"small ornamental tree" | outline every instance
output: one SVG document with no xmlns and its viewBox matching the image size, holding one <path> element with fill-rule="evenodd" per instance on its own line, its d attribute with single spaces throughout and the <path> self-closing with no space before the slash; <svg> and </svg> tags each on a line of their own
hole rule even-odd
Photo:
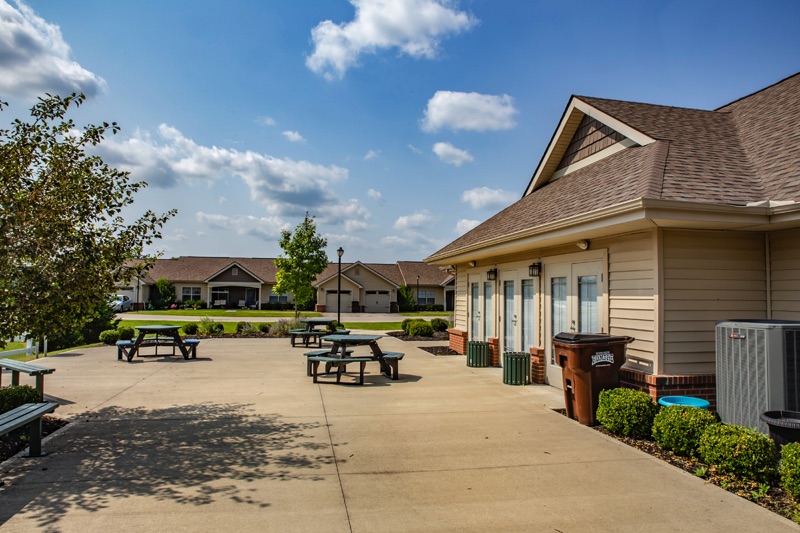
<svg viewBox="0 0 800 533">
<path fill-rule="evenodd" d="M 405 285 L 401 285 L 398 291 L 398 307 L 400 312 L 410 312 L 416 310 L 416 300 L 414 295 L 412 289 Z"/>
<path fill-rule="evenodd" d="M 97 305 L 106 305 L 117 284 L 145 271 L 156 259 L 143 254 L 144 247 L 161 237 L 160 229 L 176 211 L 160 215 L 149 211 L 130 224 L 122 218 L 122 211 L 133 203 L 135 193 L 147 184 L 143 182 L 132 182 L 128 173 L 109 167 L 99 156 L 86 154 L 102 142 L 106 133 L 115 134 L 120 130 L 117 124 L 87 125 L 81 131 L 66 115 L 71 108 L 80 106 L 86 97 L 74 93 L 67 97 L 46 95 L 30 109 L 31 121 L 13 120 L 8 128 L 0 128 L 0 347 L 8 339 L 24 334 L 34 338 L 63 336 L 71 334 L 96 316 Z M 0 110 L 5 110 L 8 104 L 0 101 Z"/>
<path fill-rule="evenodd" d="M 317 234 L 315 220 L 306 213 L 304 221 L 297 226 L 293 234 L 286 230 L 281 231 L 281 239 L 279 243 L 285 254 L 274 261 L 278 270 L 276 277 L 277 281 L 272 290 L 274 294 L 281 294 L 292 293 L 294 298 L 295 319 L 299 317 L 301 309 L 313 303 L 315 296 L 315 290 L 312 284 L 319 274 L 323 272 L 329 263 L 325 249 L 327 245 L 327 240 Z"/>
</svg>

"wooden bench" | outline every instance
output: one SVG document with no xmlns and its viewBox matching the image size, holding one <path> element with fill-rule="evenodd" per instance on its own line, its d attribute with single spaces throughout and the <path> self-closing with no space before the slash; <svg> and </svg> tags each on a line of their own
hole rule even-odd
<svg viewBox="0 0 800 533">
<path fill-rule="evenodd" d="M 49 402 L 44 402 L 40 403 L 28 403 L 4 413 L 0 414 L 0 436 L 3 436 L 14 430 L 27 425 L 29 440 L 29 450 L 28 457 L 39 457 L 45 455 L 41 450 L 42 431 L 41 424 L 41 419 L 44 414 L 50 413 L 58 407 L 59 403 Z"/>
<path fill-rule="evenodd" d="M 330 349 L 322 349 L 320 350 L 316 350 L 309 352 L 304 353 L 304 356 L 308 357 L 321 356 L 333 356 Z M 307 359 L 307 376 L 312 376 L 312 365 L 311 361 Z M 347 350 L 345 354 L 349 355 L 353 353 L 353 350 Z"/>
<path fill-rule="evenodd" d="M 399 374 L 399 360 L 403 359 L 405 353 L 397 352 L 382 352 L 382 358 L 387 364 L 391 370 L 391 375 L 389 376 L 393 380 L 398 380 Z"/>
<path fill-rule="evenodd" d="M 342 374 L 346 369 L 346 364 L 357 363 L 360 365 L 358 385 L 363 385 L 364 377 L 364 370 L 367 362 L 375 360 L 370 357 L 360 357 L 344 358 L 325 356 L 309 356 L 308 360 L 312 365 L 312 374 L 314 383 L 318 383 L 318 372 L 320 363 L 326 363 L 326 370 L 330 367 L 336 367 L 336 383 L 340 383 Z"/>
<path fill-rule="evenodd" d="M 20 372 L 26 373 L 30 376 L 35 376 L 36 380 L 36 388 L 43 398 L 44 392 L 44 375 L 52 373 L 56 370 L 54 369 L 5 358 L 0 360 L 0 368 L 9 369 L 12 373 L 12 385 L 19 386 L 19 376 Z"/>
</svg>

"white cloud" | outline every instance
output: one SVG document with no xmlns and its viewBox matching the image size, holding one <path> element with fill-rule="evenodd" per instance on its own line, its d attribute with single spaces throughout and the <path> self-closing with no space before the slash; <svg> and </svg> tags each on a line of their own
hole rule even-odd
<svg viewBox="0 0 800 533">
<path fill-rule="evenodd" d="M 225 215 L 196 212 L 196 218 L 198 222 L 208 228 L 232 231 L 239 235 L 244 235 L 253 236 L 268 242 L 274 242 L 280 235 L 281 230 L 291 230 L 291 225 L 277 216 L 265 217 L 258 217 L 250 215 L 246 215 L 231 217 Z"/>
<path fill-rule="evenodd" d="M 327 80 L 341 79 L 349 68 L 355 65 L 362 54 L 369 53 L 374 54 L 387 49 L 398 49 L 400 53 L 416 58 L 434 59 L 437 55 L 441 40 L 449 35 L 468 30 L 477 24 L 478 20 L 470 14 L 453 8 L 454 3 L 450 0 L 349 0 L 355 8 L 355 15 L 352 21 L 340 24 L 336 24 L 329 20 L 321 22 L 310 32 L 315 50 L 306 59 L 306 66 L 314 72 L 323 75 Z"/>
<path fill-rule="evenodd" d="M 36 14 L 32 9 L 21 1 L 16 1 L 17 9 L 5 2 L 0 2 L 0 64 L 2 64 L 2 76 L 0 76 L 0 94 L 31 98 L 47 93 L 65 95 L 75 92 L 82 92 L 88 96 L 92 96 L 105 89 L 107 83 L 102 78 L 84 68 L 70 57 L 71 49 L 64 40 L 58 25 L 49 23 Z"/>
<path fill-rule="evenodd" d="M 474 209 L 501 208 L 506 207 L 518 199 L 516 194 L 499 189 L 491 189 L 487 187 L 482 187 L 464 191 L 461 198 L 463 202 L 468 203 Z"/>
<path fill-rule="evenodd" d="M 221 204 L 226 204 L 228 201 L 226 197 L 222 196 L 221 195 L 218 199 L 218 203 Z"/>
<path fill-rule="evenodd" d="M 359 231 L 367 228 L 367 220 L 371 217 L 371 213 L 355 199 L 350 199 L 349 201 L 328 205 L 323 205 L 318 207 L 319 217 L 320 222 L 332 224 L 339 223 L 343 225 L 346 231 Z"/>
<path fill-rule="evenodd" d="M 365 160 L 365 161 L 374 159 L 378 157 L 380 153 L 379 151 L 371 150 L 367 152 L 363 159 Z"/>
<path fill-rule="evenodd" d="M 408 146 L 409 150 L 418 155 L 423 153 L 423 151 L 416 147 L 410 144 L 408 144 Z"/>
<path fill-rule="evenodd" d="M 468 152 L 455 147 L 449 143 L 443 142 L 434 143 L 433 151 L 443 162 L 457 166 L 461 166 L 464 162 L 470 162 L 474 160 L 473 156 Z"/>
<path fill-rule="evenodd" d="M 459 219 L 456 225 L 455 231 L 458 235 L 462 235 L 473 229 L 478 226 L 481 222 L 479 220 Z"/>
<path fill-rule="evenodd" d="M 503 130 L 511 129 L 515 126 L 514 117 L 518 112 L 513 105 L 513 98 L 507 95 L 502 96 L 448 91 L 437 91 L 428 102 L 421 126 L 424 131 L 433 132 L 443 129 L 476 131 Z"/>
<path fill-rule="evenodd" d="M 370 189 L 366 192 L 370 198 L 374 200 L 378 200 L 378 201 L 382 199 L 382 193 L 374 189 Z"/>
<path fill-rule="evenodd" d="M 266 116 L 261 116 L 256 119 L 256 122 L 261 125 L 266 126 L 273 127 L 277 125 L 277 123 L 272 117 Z"/>
<path fill-rule="evenodd" d="M 297 131 L 286 130 L 281 133 L 290 141 L 293 142 L 305 142 L 305 138 Z"/>
<path fill-rule="evenodd" d="M 96 151 L 107 163 L 120 169 L 131 172 L 133 180 L 146 181 L 156 188 L 171 188 L 177 185 L 212 184 L 223 177 L 238 177 L 249 187 L 251 198 L 265 206 L 270 215 L 303 216 L 307 210 L 313 214 L 327 212 L 331 223 L 354 224 L 359 220 L 364 221 L 369 215 L 368 210 L 354 208 L 351 201 L 343 202 L 334 192 L 341 187 L 333 185 L 349 179 L 348 169 L 336 166 L 325 166 L 306 161 L 297 161 L 285 158 L 281 159 L 255 152 L 198 145 L 174 127 L 161 124 L 155 137 L 146 132 L 136 131 L 131 138 L 124 140 L 111 137 L 96 147 Z M 340 215 L 337 210 L 349 218 L 334 218 Z"/>
<path fill-rule="evenodd" d="M 412 230 L 420 228 L 432 223 L 437 219 L 426 210 L 421 210 L 409 215 L 402 216 L 397 219 L 394 224 L 394 229 L 405 230 Z"/>
</svg>

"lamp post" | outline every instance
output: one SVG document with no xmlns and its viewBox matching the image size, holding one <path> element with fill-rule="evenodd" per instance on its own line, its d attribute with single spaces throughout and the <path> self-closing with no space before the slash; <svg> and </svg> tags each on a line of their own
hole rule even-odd
<svg viewBox="0 0 800 533">
<path fill-rule="evenodd" d="M 337 328 L 341 323 L 340 319 L 341 311 L 340 306 L 341 308 L 341 259 L 343 255 L 344 251 L 341 246 L 337 249 L 338 261 L 338 271 L 337 294 Z"/>
<path fill-rule="evenodd" d="M 416 278 L 416 302 L 417 312 L 418 314 L 420 310 L 419 297 L 419 275 L 417 275 Z"/>
</svg>

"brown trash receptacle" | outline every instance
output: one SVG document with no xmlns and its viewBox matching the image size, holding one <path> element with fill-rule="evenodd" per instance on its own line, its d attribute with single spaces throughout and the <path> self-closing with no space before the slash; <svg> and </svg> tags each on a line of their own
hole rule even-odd
<svg viewBox="0 0 800 533">
<path fill-rule="evenodd" d="M 556 361 L 562 369 L 566 410 L 569 417 L 589 426 L 596 424 L 595 415 L 601 390 L 619 387 L 619 369 L 625 362 L 626 346 L 635 338 L 624 336 L 614 336 L 603 334 L 569 333 L 563 332 L 555 336 L 552 341 Z"/>
</svg>

